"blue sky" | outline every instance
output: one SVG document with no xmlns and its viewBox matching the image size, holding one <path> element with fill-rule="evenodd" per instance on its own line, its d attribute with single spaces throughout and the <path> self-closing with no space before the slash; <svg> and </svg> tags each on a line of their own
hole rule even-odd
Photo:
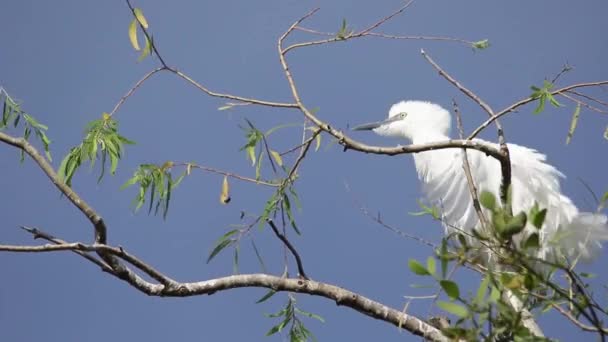
<svg viewBox="0 0 608 342">
<path fill-rule="evenodd" d="M 449 107 L 453 97 L 459 102 L 468 131 L 485 119 L 484 113 L 445 81 L 418 54 L 422 47 L 444 68 L 498 109 L 530 94 L 529 87 L 555 75 L 566 62 L 576 68 L 561 78 L 560 85 L 608 79 L 606 1 L 463 2 L 418 0 L 405 13 L 383 26 L 382 32 L 407 35 L 444 35 L 471 40 L 490 39 L 491 49 L 476 52 L 458 43 L 366 39 L 299 50 L 288 57 L 305 105 L 320 108 L 317 116 L 339 128 L 383 118 L 391 104 L 402 99 L 425 99 Z M 218 204 L 221 176 L 195 172 L 175 191 L 168 220 L 129 209 L 136 190 L 118 190 L 141 162 L 188 161 L 253 177 L 255 172 L 239 148 L 246 142 L 240 126 L 246 117 L 264 130 L 282 123 L 302 123 L 301 113 L 249 106 L 229 111 L 217 111 L 225 102 L 211 98 L 170 74 L 159 74 L 144 85 L 116 114 L 122 134 L 138 143 L 129 147 L 116 175 L 96 184 L 97 171 L 80 170 L 72 186 L 106 219 L 111 243 L 123 246 L 177 280 L 203 280 L 232 273 L 231 253 L 220 254 L 211 264 L 204 263 L 214 241 L 239 220 L 240 212 L 260 213 L 271 191 L 248 183 L 231 182 L 233 202 L 225 206 Z M 185 299 L 150 298 L 102 272 L 83 259 L 68 253 L 40 254 L 3 254 L 0 259 L 4 282 L 0 286 L 0 328 L 7 341 L 204 340 L 281 340 L 285 337 L 264 338 L 265 332 L 277 322 L 263 316 L 282 308 L 287 295 L 277 295 L 265 304 L 253 304 L 265 291 L 261 289 L 244 289 Z M 408 258 L 426 259 L 432 250 L 388 232 L 363 215 L 357 202 L 382 215 L 385 221 L 413 234 L 439 242 L 444 230 L 430 219 L 410 216 L 421 196 L 411 156 L 372 156 L 343 150 L 333 145 L 310 154 L 301 169 L 297 187 L 304 208 L 295 216 L 304 235 L 293 238 L 311 278 L 339 285 L 400 309 L 405 304 L 404 295 L 431 295 L 435 290 L 410 288 L 411 283 L 425 283 L 406 268 Z M 118 99 L 157 62 L 151 57 L 139 64 L 126 35 L 131 16 L 123 1 L 6 1 L 2 5 L 0 57 L 0 85 L 23 102 L 24 109 L 49 126 L 55 168 L 70 147 L 80 143 L 85 125 L 113 108 Z M 304 26 L 322 31 L 337 31 L 343 18 L 356 30 L 367 26 L 401 6 L 401 2 L 289 1 L 133 1 L 144 10 L 159 48 L 166 61 L 213 90 L 289 103 L 290 94 L 277 57 L 276 39 L 296 19 L 316 6 L 322 9 Z M 593 201 L 578 177 L 602 194 L 607 188 L 604 132 L 607 116 L 583 110 L 577 131 L 570 145 L 564 144 L 573 105 L 564 99 L 565 107 L 533 115 L 531 105 L 503 119 L 507 140 L 539 149 L 567 176 L 562 188 L 581 209 L 594 210 Z M 7 146 L 0 146 L 2 243 L 34 243 L 18 226 L 32 225 L 69 241 L 91 241 L 92 231 L 85 218 L 61 197 L 41 171 L 29 160 L 20 166 L 17 151 Z M 326 323 L 306 321 L 319 340 L 417 340 L 391 326 L 325 300 L 298 294 L 299 306 L 325 317 Z M 282 272 L 282 248 L 267 228 L 253 235 L 271 272 Z M 549 315 L 540 320 L 549 336 L 568 340 L 580 335 L 561 318 Z M 270 141 L 277 150 L 286 150 L 299 142 L 300 130 L 288 127 Z M 241 248 L 241 273 L 261 271 L 247 240 Z M 352 135 L 366 142 L 390 146 L 402 143 L 362 133 Z M 425 302 L 414 302 L 409 310 L 425 317 L 438 311 Z M 292 42 L 319 38 L 298 32 Z M 599 273 L 605 251 L 599 262 L 584 267 Z M 588 94 L 606 97 L 606 89 L 595 89 Z M 492 128 L 482 137 L 496 139 Z"/>
</svg>

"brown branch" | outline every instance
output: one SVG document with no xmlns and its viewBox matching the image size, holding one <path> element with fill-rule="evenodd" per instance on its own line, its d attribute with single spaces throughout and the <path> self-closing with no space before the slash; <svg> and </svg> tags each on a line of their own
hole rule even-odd
<svg viewBox="0 0 608 342">
<path fill-rule="evenodd" d="M 304 270 L 302 261 L 300 256 L 296 249 L 286 237 L 286 236 L 279 231 L 276 225 L 272 219 L 267 219 L 267 223 L 269 224 L 272 229 L 274 233 L 283 243 L 287 247 L 294 257 L 297 265 L 299 275 L 304 279 L 309 280 L 309 279 Z"/>
<path fill-rule="evenodd" d="M 479 218 L 484 232 L 488 232 L 488 222 L 481 208 L 477 193 L 477 189 L 472 176 L 471 171 L 470 164 L 468 158 L 466 149 L 462 149 L 463 159 L 463 167 L 467 180 L 468 187 L 470 192 L 473 203 L 474 208 Z M 452 101 L 459 133 L 459 138 L 463 139 L 464 135 L 464 131 L 461 114 L 458 106 L 454 98 Z"/>
<path fill-rule="evenodd" d="M 156 284 L 148 282 L 135 274 L 127 267 L 117 270 L 106 266 L 105 270 L 110 274 L 126 282 L 143 293 L 153 296 L 170 297 L 188 297 L 214 293 L 237 288 L 256 287 L 267 288 L 279 292 L 297 292 L 326 298 L 335 301 L 337 305 L 349 307 L 370 317 L 381 320 L 407 330 L 415 335 L 422 336 L 431 341 L 448 342 L 447 338 L 443 336 L 439 330 L 415 316 L 404 313 L 351 291 L 329 284 L 310 280 L 279 277 L 265 274 L 252 274 L 236 275 L 196 282 L 169 282 L 170 286 L 163 284 Z M 151 267 L 141 268 L 137 265 L 147 265 L 142 260 L 126 252 L 123 248 L 104 245 L 86 245 L 79 243 L 70 244 L 62 240 L 51 237 L 47 234 L 34 229 L 24 228 L 39 237 L 61 245 L 57 250 L 70 250 L 96 263 L 101 262 L 80 249 L 96 250 L 113 254 L 120 257 L 149 274 Z M 167 279 L 164 275 L 159 273 L 154 278 Z M 71 249 L 63 246 L 70 246 L 75 248 Z M 35 246 L 27 246 L 35 249 Z M 31 252 L 42 252 L 37 250 Z"/>
<path fill-rule="evenodd" d="M 409 0 L 401 7 L 389 15 L 379 20 L 368 27 L 356 33 L 351 33 L 344 37 L 339 37 L 335 35 L 318 32 L 311 30 L 298 27 L 299 23 L 313 15 L 320 9 L 317 8 L 308 13 L 297 21 L 285 34 L 280 41 L 282 47 L 282 42 L 287 35 L 293 30 L 296 29 L 322 35 L 330 35 L 334 37 L 315 41 L 311 41 L 300 43 L 295 43 L 280 51 L 281 54 L 286 54 L 290 51 L 295 49 L 304 47 L 344 41 L 352 39 L 360 38 L 371 35 L 371 31 L 377 28 L 397 15 L 401 13 L 411 5 L 414 0 Z"/>
<path fill-rule="evenodd" d="M 560 93 L 559 96 L 562 96 L 572 101 L 573 102 L 582 106 L 589 109 L 589 110 L 604 114 L 608 113 L 608 111 L 600 109 L 587 103 L 567 94 L 568 93 Z"/>
<path fill-rule="evenodd" d="M 113 109 L 108 115 L 113 116 L 117 111 L 130 96 L 148 79 L 155 74 L 160 71 L 165 70 L 165 67 L 159 67 L 147 73 L 120 99 Z"/>
<path fill-rule="evenodd" d="M 288 103 L 274 102 L 261 100 L 250 98 L 215 92 L 210 90 L 194 80 L 189 76 L 174 68 L 167 68 L 166 70 L 171 72 L 185 80 L 194 86 L 208 95 L 214 97 L 234 100 L 246 103 L 266 106 L 270 107 L 287 108 L 298 108 L 297 104 L 292 103 Z"/>
<path fill-rule="evenodd" d="M 191 163 L 175 163 L 174 166 L 181 166 L 193 168 L 202 170 L 208 172 L 223 175 L 232 178 L 253 183 L 260 185 L 263 185 L 273 187 L 279 187 L 281 183 L 274 183 L 247 177 L 243 176 L 233 173 L 205 166 L 203 166 Z"/>
<path fill-rule="evenodd" d="M 111 274 L 116 275 L 114 271 L 108 264 L 92 255 L 88 253 L 81 251 L 75 250 L 71 251 L 81 256 L 87 260 L 95 264 L 100 267 L 102 271 L 107 272 Z M 46 240 L 55 244 L 59 244 L 61 245 L 68 244 L 67 242 L 60 239 L 55 238 L 47 234 L 41 232 L 34 228 L 24 227 L 26 226 L 21 226 L 22 229 L 33 235 L 33 238 L 36 239 L 40 238 Z"/>
<path fill-rule="evenodd" d="M 574 90 L 569 90 L 565 92 L 567 92 L 581 97 L 594 102 L 603 106 L 604 106 L 608 107 L 608 102 L 602 101 L 594 97 L 578 92 Z"/>
<path fill-rule="evenodd" d="M 95 233 L 95 243 L 105 244 L 107 239 L 107 228 L 101 216 L 73 190 L 69 186 L 65 184 L 57 174 L 50 163 L 38 152 L 36 148 L 23 138 L 16 138 L 0 131 L 0 141 L 17 148 L 25 152 L 31 157 L 63 195 L 65 195 L 70 201 L 76 207 L 84 214 L 94 227 Z"/>
<path fill-rule="evenodd" d="M 109 266 L 100 260 L 85 252 L 95 252 L 102 255 L 106 253 L 116 256 L 128 262 L 165 286 L 170 287 L 176 286 L 177 282 L 161 273 L 136 257 L 128 253 L 121 247 L 114 247 L 103 244 L 98 244 L 88 245 L 80 242 L 72 243 L 66 242 L 38 229 L 22 226 L 21 228 L 33 235 L 35 240 L 40 238 L 53 243 L 53 245 L 48 244 L 40 246 L 22 246 L 0 245 L 0 251 L 23 252 L 44 252 L 63 251 L 65 250 L 74 252 L 82 256 L 103 268 L 103 270 L 119 277 L 118 271 Z M 130 270 L 126 269 L 121 272 L 133 273 Z M 135 274 L 132 274 L 134 280 L 138 278 Z"/>
</svg>

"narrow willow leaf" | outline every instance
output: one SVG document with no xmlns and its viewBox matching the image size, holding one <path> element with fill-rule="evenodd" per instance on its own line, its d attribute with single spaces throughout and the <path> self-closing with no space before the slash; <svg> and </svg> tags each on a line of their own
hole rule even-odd
<svg viewBox="0 0 608 342">
<path fill-rule="evenodd" d="M 142 10 L 139 8 L 134 8 L 134 12 L 135 16 L 141 25 L 146 29 L 149 27 L 147 26 L 149 26 L 147 21 L 143 14 Z"/>
<path fill-rule="evenodd" d="M 455 303 L 442 301 L 438 301 L 437 304 L 438 307 L 445 311 L 461 318 L 465 318 L 468 317 L 469 313 L 468 309 L 465 307 L 461 305 Z"/>
<path fill-rule="evenodd" d="M 251 160 L 252 164 L 253 167 L 256 163 L 255 146 L 247 146 L 246 150 L 248 158 L 249 159 Z"/>
<path fill-rule="evenodd" d="M 208 263 L 218 254 L 225 248 L 229 246 L 235 242 L 235 240 L 229 239 L 225 239 L 220 241 L 219 242 L 214 248 L 210 254 L 207 260 L 207 264 Z"/>
<path fill-rule="evenodd" d="M 228 204 L 230 202 L 231 198 L 229 192 L 229 188 L 228 177 L 226 176 L 225 175 L 222 183 L 222 187 L 220 197 L 220 203 L 224 204 Z"/>
<path fill-rule="evenodd" d="M 131 22 L 129 26 L 128 33 L 130 41 L 133 47 L 137 52 L 141 49 L 138 42 L 137 35 L 137 20 L 134 18 Z"/>
<path fill-rule="evenodd" d="M 144 36 L 145 40 L 145 44 L 144 48 L 141 53 L 137 60 L 137 62 L 140 62 L 149 55 L 150 55 L 151 51 L 151 46 L 152 44 L 150 40 L 147 36 Z"/>
<path fill-rule="evenodd" d="M 435 260 L 433 256 L 429 256 L 427 259 L 427 268 L 428 272 L 432 275 L 435 275 L 436 271 L 436 264 Z"/>
<path fill-rule="evenodd" d="M 459 298 L 460 294 L 458 285 L 454 282 L 449 280 L 442 280 L 441 279 L 440 284 L 445 293 L 451 298 L 449 299 L 455 300 Z"/>
<path fill-rule="evenodd" d="M 296 307 L 295 310 L 298 313 L 317 320 L 324 323 L 325 321 L 322 317 L 316 314 L 305 311 L 302 310 Z"/>
<path fill-rule="evenodd" d="M 409 259 L 408 264 L 409 267 L 412 272 L 418 275 L 430 275 L 430 274 L 426 268 L 416 260 L 414 259 Z"/>
<path fill-rule="evenodd" d="M 481 305 L 487 293 L 490 278 L 489 274 L 486 274 L 486 275 L 482 281 L 477 291 L 476 296 L 473 302 L 473 303 L 477 305 Z"/>
<path fill-rule="evenodd" d="M 281 167 L 283 166 L 283 161 L 281 156 L 277 151 L 271 150 L 270 149 L 270 153 L 277 164 Z"/>
<path fill-rule="evenodd" d="M 545 208 L 535 213 L 534 217 L 531 218 L 532 223 L 537 229 L 541 229 L 543 224 L 544 223 L 547 212 L 547 209 Z"/>
<path fill-rule="evenodd" d="M 441 257 L 440 255 L 441 264 L 442 278 L 444 278 L 447 276 L 448 260 L 447 255 L 448 257 L 447 241 L 448 240 L 444 238 L 442 239 L 441 248 Z"/>
<path fill-rule="evenodd" d="M 275 294 L 276 294 L 276 291 L 271 289 L 263 296 L 258 300 L 254 303 L 258 304 L 263 302 L 269 299 Z"/>
</svg>

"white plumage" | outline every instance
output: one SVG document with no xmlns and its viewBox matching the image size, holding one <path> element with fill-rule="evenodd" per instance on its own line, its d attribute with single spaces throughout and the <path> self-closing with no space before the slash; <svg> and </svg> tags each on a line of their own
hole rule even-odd
<svg viewBox="0 0 608 342">
<path fill-rule="evenodd" d="M 512 172 L 512 205 L 513 213 L 526 212 L 537 202 L 540 208 L 548 208 L 544 224 L 539 235 L 540 246 L 537 256 L 546 260 L 556 260 L 562 257 L 590 259 L 601 246 L 601 242 L 608 239 L 607 216 L 598 214 L 580 212 L 570 199 L 561 193 L 559 179 L 565 176 L 555 168 L 545 162 L 545 155 L 526 147 L 514 144 L 507 144 L 510 152 Z M 459 229 L 470 232 L 472 228 L 480 229 L 478 216 L 474 208 L 463 165 L 463 149 L 451 148 L 418 153 L 413 155 L 418 176 L 423 185 L 423 189 L 429 201 L 440 208 L 444 225 L 449 232 Z M 438 105 L 421 101 L 403 101 L 392 106 L 386 121 L 358 126 L 355 130 L 372 130 L 379 135 L 404 138 L 416 144 L 448 140 L 451 123 L 450 113 Z M 491 192 L 498 198 L 501 181 L 501 171 L 500 164 L 496 159 L 476 150 L 468 149 L 467 154 L 473 179 L 478 191 L 486 190 Z M 517 241 L 538 230 L 528 223 L 522 233 L 513 238 Z M 494 142 L 478 141 L 498 147 Z M 485 216 L 489 218 L 491 214 L 486 211 Z"/>
</svg>

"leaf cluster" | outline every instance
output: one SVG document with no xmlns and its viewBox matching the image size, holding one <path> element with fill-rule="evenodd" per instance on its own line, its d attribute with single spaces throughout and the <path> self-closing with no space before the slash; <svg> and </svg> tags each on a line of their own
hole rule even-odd
<svg viewBox="0 0 608 342">
<path fill-rule="evenodd" d="M 83 163 L 90 162 L 91 170 L 99 157 L 101 160 L 101 170 L 98 179 L 100 183 L 105 173 L 107 160 L 110 159 L 110 173 L 114 175 L 118 166 L 118 162 L 122 157 L 125 144 L 130 145 L 134 144 L 134 142 L 119 134 L 118 131 L 118 122 L 106 113 L 103 113 L 101 119 L 90 122 L 85 131 L 85 136 L 81 144 L 72 148 L 69 153 L 65 156 L 60 165 L 58 172 L 59 177 L 69 186 L 76 171 Z"/>
<path fill-rule="evenodd" d="M 46 134 L 48 127 L 45 125 L 37 121 L 32 115 L 27 113 L 21 109 L 21 105 L 16 101 L 2 88 L 0 88 L 0 102 L 3 102 L 2 120 L 0 122 L 0 130 L 3 130 L 11 125 L 15 128 L 17 128 L 23 118 L 23 138 L 29 141 L 32 131 L 36 135 L 42 144 L 47 158 L 52 161 L 50 150 L 49 148 L 51 141 Z M 26 153 L 21 149 L 21 162 L 23 162 Z"/>
<path fill-rule="evenodd" d="M 186 174 L 182 173 L 178 178 L 174 180 L 171 171 L 174 162 L 168 161 L 162 165 L 148 164 L 144 164 L 140 165 L 133 175 L 126 183 L 121 186 L 121 190 L 138 183 L 140 189 L 133 202 L 136 211 L 140 209 L 145 202 L 147 196 L 149 202 L 148 213 L 152 213 L 153 208 L 155 216 L 160 210 L 165 220 L 168 213 L 172 190 L 180 184 Z"/>
</svg>

